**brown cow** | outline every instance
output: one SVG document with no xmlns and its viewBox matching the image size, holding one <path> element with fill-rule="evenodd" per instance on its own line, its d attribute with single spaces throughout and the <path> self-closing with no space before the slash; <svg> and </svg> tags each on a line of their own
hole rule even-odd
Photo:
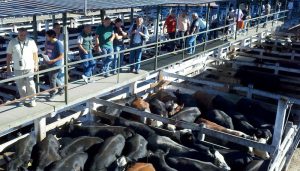
<svg viewBox="0 0 300 171">
<path fill-rule="evenodd" d="M 141 111 L 145 111 L 150 113 L 150 107 L 149 103 L 144 100 L 140 97 L 135 97 L 135 99 L 131 102 L 130 106 L 137 109 Z M 137 115 L 122 111 L 121 116 L 127 119 L 134 121 L 146 123 L 146 119 L 145 117 L 137 116 Z"/>
<path fill-rule="evenodd" d="M 155 169 L 151 163 L 135 163 L 133 166 L 126 170 L 129 171 L 155 171 Z"/>
<path fill-rule="evenodd" d="M 257 140 L 255 138 L 244 133 L 243 132 L 230 129 L 224 127 L 215 123 L 210 121 L 203 118 L 199 118 L 196 122 L 198 124 L 202 123 L 205 124 L 206 127 L 210 129 L 226 133 L 241 137 L 253 140 Z"/>
</svg>

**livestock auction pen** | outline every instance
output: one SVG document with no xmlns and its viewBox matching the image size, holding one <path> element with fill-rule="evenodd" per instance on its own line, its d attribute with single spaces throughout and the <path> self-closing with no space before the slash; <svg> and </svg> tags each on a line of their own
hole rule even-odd
<svg viewBox="0 0 300 171">
<path fill-rule="evenodd" d="M 88 60 L 69 61 L 65 57 L 63 67 L 65 75 L 65 96 L 57 96 L 51 101 L 45 100 L 49 90 L 43 91 L 43 85 L 39 82 L 40 76 L 61 67 L 42 70 L 35 73 L 38 91 L 37 98 L 37 106 L 33 108 L 23 107 L 15 107 L 15 103 L 20 99 L 8 101 L 0 106 L 0 137 L 4 137 L 20 130 L 24 127 L 33 124 L 39 142 L 46 137 L 47 132 L 68 122 L 72 119 L 82 117 L 89 119 L 96 107 L 100 105 L 112 106 L 137 115 L 143 116 L 188 129 L 197 130 L 206 135 L 269 152 L 272 158 L 268 167 L 270 171 L 287 170 L 292 155 L 300 140 L 299 122 L 286 121 L 291 111 L 295 116 L 300 116 L 299 108 L 300 102 L 299 98 L 257 90 L 250 86 L 233 85 L 192 78 L 205 70 L 207 65 L 213 62 L 228 61 L 227 54 L 234 45 L 238 49 L 252 48 L 252 44 L 258 44 L 264 42 L 266 35 L 270 34 L 283 24 L 286 16 L 286 10 L 282 10 L 279 14 L 275 12 L 268 15 L 272 19 L 267 21 L 262 20 L 267 16 L 262 15 L 248 20 L 249 24 L 252 20 L 256 25 L 248 25 L 246 34 L 238 34 L 237 30 L 231 33 L 234 36 L 227 38 L 226 33 L 214 40 L 205 40 L 201 43 L 196 44 L 196 52 L 192 55 L 185 54 L 186 48 L 178 50 L 176 54 L 161 51 L 161 47 L 173 41 L 183 40 L 189 36 L 165 41 L 161 40 L 161 16 L 162 8 L 169 6 L 188 9 L 190 6 L 202 8 L 207 20 L 211 14 L 209 9 L 213 3 L 226 5 L 225 16 L 229 7 L 229 1 L 206 0 L 202 1 L 190 0 L 182 1 L 172 0 L 147 0 L 139 1 L 115 0 L 111 1 L 95 0 L 50 1 L 42 0 L 13 0 L 0 2 L 0 18 L 33 16 L 33 34 L 36 41 L 38 40 L 37 29 L 37 15 L 52 15 L 62 13 L 65 52 L 65 56 L 69 55 L 66 47 L 68 38 L 67 25 L 68 15 L 72 13 L 83 13 L 88 16 L 90 12 L 100 10 L 103 18 L 105 10 L 116 9 L 131 9 L 131 21 L 133 21 L 134 8 L 151 7 L 156 7 L 156 19 L 154 23 L 154 33 L 152 41 L 144 45 L 147 53 L 154 55 L 141 62 L 142 71 L 138 74 L 120 72 L 120 68 L 127 70 L 129 65 L 117 68 L 118 74 L 107 78 L 99 74 L 93 77 L 94 83 L 84 84 L 84 80 L 77 80 L 69 82 L 68 74 L 81 63 Z M 159 85 L 169 91 L 179 89 L 191 94 L 198 90 L 205 91 L 210 94 L 221 94 L 237 100 L 242 96 L 228 92 L 232 90 L 243 92 L 247 98 L 252 98 L 257 100 L 262 104 L 270 107 L 276 114 L 272 143 L 265 144 L 205 128 L 198 125 L 161 117 L 152 113 L 142 112 L 132 108 L 116 104 L 110 101 L 128 97 L 134 94 L 142 95 L 154 91 Z M 218 28 L 210 29 L 206 24 L 206 30 L 197 34 L 203 34 L 207 35 L 212 31 L 217 30 L 223 33 L 225 29 L 236 25 L 236 23 L 230 24 L 225 23 Z M 0 80 L 0 85 L 12 86 L 12 81 L 30 76 L 30 74 L 20 77 L 14 77 Z M 0 147 L 0 151 L 28 135 L 28 133 L 3 143 Z M 299 74 L 299 69 L 283 68 L 276 65 L 271 67 L 277 72 L 281 70 L 293 72 Z M 272 99 L 275 104 L 256 99 L 257 96 Z M 298 58 L 299 54 L 293 52 L 291 61 Z M 264 22 L 268 23 L 267 28 L 261 28 Z M 125 54 L 130 52 L 133 48 L 124 50 Z M 61 117 L 67 110 L 71 114 Z M 106 57 L 102 55 L 94 58 L 99 59 Z M 34 8 L 28 9 L 28 4 Z M 259 65 L 266 68 L 271 66 Z M 0 92 L 0 94 L 6 94 L 6 92 Z M 292 103 L 295 105 L 290 109 Z M 50 124 L 48 120 L 52 120 Z"/>
</svg>

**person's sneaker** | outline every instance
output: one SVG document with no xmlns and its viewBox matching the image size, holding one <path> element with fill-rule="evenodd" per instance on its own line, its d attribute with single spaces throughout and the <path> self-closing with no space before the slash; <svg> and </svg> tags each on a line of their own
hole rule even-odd
<svg viewBox="0 0 300 171">
<path fill-rule="evenodd" d="M 109 74 L 104 74 L 105 79 L 106 78 L 112 76 Z"/>
<path fill-rule="evenodd" d="M 18 102 L 17 105 L 17 107 L 23 107 L 24 106 L 24 102 Z"/>
<path fill-rule="evenodd" d="M 63 95 L 64 93 L 64 91 L 62 90 L 60 90 L 55 94 L 59 95 Z"/>
<path fill-rule="evenodd" d="M 35 100 L 31 100 L 31 102 L 29 104 L 30 107 L 35 107 L 36 105 L 36 101 Z"/>
<path fill-rule="evenodd" d="M 141 71 L 137 70 L 136 69 L 135 74 L 139 74 L 140 72 Z"/>
<path fill-rule="evenodd" d="M 48 100 L 52 100 L 54 98 L 55 94 L 56 93 L 52 93 L 50 94 L 49 95 Z"/>
<path fill-rule="evenodd" d="M 194 53 L 189 52 L 185 54 L 189 55 L 192 55 Z"/>
<path fill-rule="evenodd" d="M 88 80 L 89 83 L 94 83 L 95 81 L 90 78 Z"/>
<path fill-rule="evenodd" d="M 85 83 L 88 84 L 88 77 L 84 75 L 82 75 L 82 77 Z"/>
<path fill-rule="evenodd" d="M 111 74 L 115 75 L 117 74 L 117 73 L 116 71 Z"/>
</svg>

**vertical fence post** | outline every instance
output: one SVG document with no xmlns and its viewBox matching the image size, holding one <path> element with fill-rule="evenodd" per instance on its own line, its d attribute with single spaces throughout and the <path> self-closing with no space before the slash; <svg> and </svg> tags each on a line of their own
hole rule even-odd
<svg viewBox="0 0 300 171">
<path fill-rule="evenodd" d="M 258 32 L 260 22 L 261 18 L 262 10 L 262 0 L 259 0 L 260 5 L 259 6 L 259 16 L 257 20 L 257 25 L 256 32 Z"/>
<path fill-rule="evenodd" d="M 203 50 L 204 52 L 206 49 L 208 37 L 208 31 L 209 29 L 208 24 L 210 21 L 209 17 L 210 9 L 210 3 L 208 3 L 206 13 L 206 22 L 207 20 L 206 25 L 206 29 L 204 41 Z"/>
<path fill-rule="evenodd" d="M 155 61 L 154 70 L 157 70 L 158 64 L 158 60 L 157 58 L 159 53 L 158 50 L 158 45 L 159 37 L 158 33 L 159 29 L 158 31 L 160 20 L 160 18 L 159 18 L 161 7 L 159 6 L 157 6 L 157 14 L 156 29 L 156 38 L 155 53 Z"/>
<path fill-rule="evenodd" d="M 34 128 L 35 134 L 37 138 L 37 140 L 38 142 L 43 140 L 46 136 L 46 117 L 42 117 L 44 118 L 39 118 L 34 120 Z"/>
<path fill-rule="evenodd" d="M 65 97 L 65 103 L 68 104 L 68 49 L 67 44 L 68 46 L 67 41 L 68 37 L 67 33 L 68 35 L 67 26 L 67 13 L 65 13 L 67 12 L 63 13 L 63 27 L 64 39 L 63 43 L 64 47 L 64 81 Z"/>
<path fill-rule="evenodd" d="M 52 27 L 53 29 L 53 25 L 55 22 L 55 15 L 52 15 Z"/>
<path fill-rule="evenodd" d="M 37 17 L 35 14 L 33 17 L 33 32 L 34 40 L 36 43 L 37 44 L 38 44 L 38 40 L 37 27 Z M 38 73 L 36 76 L 36 90 L 38 94 L 40 91 L 40 76 Z"/>
<path fill-rule="evenodd" d="M 280 146 L 280 142 L 281 144 L 282 137 L 284 130 L 284 122 L 286 119 L 286 113 L 288 106 L 288 99 L 281 97 L 278 102 L 277 111 L 276 113 L 275 126 L 273 135 L 272 146 L 276 147 L 278 149 Z"/>
<path fill-rule="evenodd" d="M 235 36 L 235 40 L 237 40 L 237 35 L 238 31 L 239 27 L 238 29 L 238 24 L 240 12 L 241 8 L 240 10 L 240 4 L 239 0 L 237 0 L 237 9 L 238 11 L 236 15 L 237 16 L 236 19 L 236 25 Z"/>
<path fill-rule="evenodd" d="M 114 55 L 117 55 L 118 59 L 117 57 L 118 60 L 117 65 L 118 66 L 117 69 L 117 83 L 119 83 L 120 79 L 120 75 L 121 65 L 121 61 L 120 56 L 121 58 L 120 51 L 118 48 L 117 52 L 118 53 Z M 116 72 L 115 70 L 114 72 Z"/>
<path fill-rule="evenodd" d="M 130 16 L 131 26 L 134 22 L 133 17 L 134 9 L 135 8 L 131 8 Z"/>
</svg>

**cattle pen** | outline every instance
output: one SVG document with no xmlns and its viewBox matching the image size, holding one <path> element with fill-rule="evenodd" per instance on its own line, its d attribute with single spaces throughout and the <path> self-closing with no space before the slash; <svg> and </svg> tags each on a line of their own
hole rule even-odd
<svg viewBox="0 0 300 171">
<path fill-rule="evenodd" d="M 147 118 L 180 128 L 199 132 L 202 141 L 218 149 L 229 149 L 221 144 L 209 142 L 208 137 L 267 152 L 271 157 L 267 160 L 262 160 L 267 166 L 267 171 L 276 171 L 287 170 L 294 152 L 300 141 L 300 88 L 300 65 L 299 61 L 300 57 L 299 49 L 296 41 L 292 46 L 288 44 L 287 38 L 298 39 L 296 34 L 279 33 L 281 26 L 285 24 L 288 11 L 286 9 L 287 1 L 284 9 L 248 19 L 247 23 L 255 23 L 247 25 L 246 33 L 240 34 L 237 29 L 229 37 L 224 30 L 237 25 L 237 21 L 229 24 L 225 22 L 216 28 L 212 29 L 206 23 L 206 29 L 198 33 L 206 36 L 216 30 L 223 35 L 211 40 L 205 40 L 194 45 L 195 53 L 190 55 L 185 53 L 186 47 L 179 49 L 175 55 L 171 52 L 162 51 L 163 47 L 174 41 L 185 40 L 189 35 L 171 40 L 164 40 L 162 28 L 164 20 L 163 11 L 169 8 L 180 10 L 200 10 L 202 15 L 208 20 L 216 5 L 221 17 L 225 20 L 231 2 L 224 0 L 206 0 L 202 1 L 190 0 L 182 1 L 172 0 L 134 1 L 122 0 L 117 1 L 75 0 L 63 2 L 28 0 L 8 0 L 0 3 L 1 32 L 6 32 L 16 31 L 18 26 L 4 26 L 4 20 L 15 17 L 32 17 L 32 23 L 25 26 L 29 28 L 31 35 L 38 45 L 41 57 L 44 39 L 42 29 L 48 29 L 53 24 L 48 20 L 55 20 L 56 15 L 61 14 L 60 21 L 63 25 L 64 41 L 64 66 L 47 69 L 40 68 L 38 72 L 17 77 L 0 77 L 0 96 L 7 100 L 0 106 L 0 135 L 1 139 L 0 152 L 4 152 L 20 140 L 35 134 L 37 143 L 41 141 L 51 132 L 71 121 L 78 120 L 89 122 L 95 122 L 97 110 L 103 106 L 123 111 L 141 117 Z M 170 93 L 178 90 L 192 96 L 195 92 L 203 92 L 214 97 L 218 95 L 229 99 L 234 104 L 245 97 L 274 113 L 274 123 L 272 127 L 272 137 L 268 144 L 211 129 L 202 124 L 197 124 L 165 117 L 146 111 L 142 111 L 129 106 L 120 104 L 116 102 L 133 96 L 144 96 L 158 92 L 160 89 Z M 77 77 L 82 73 L 81 63 L 89 60 L 77 60 L 76 41 L 70 37 L 76 37 L 79 32 L 69 33 L 71 27 L 80 23 L 95 26 L 103 20 L 105 15 L 123 18 L 127 23 L 131 24 L 135 16 L 149 17 L 149 23 L 150 40 L 144 45 L 146 58 L 141 61 L 141 70 L 138 74 L 120 71 L 126 69 L 132 64 L 117 67 L 117 74 L 106 78 L 101 74 L 96 74 L 92 79 L 94 83 L 84 84 L 83 80 Z M 14 103 L 20 100 L 16 96 L 16 87 L 13 81 L 34 75 L 37 85 L 37 106 L 32 108 L 26 107 L 15 107 Z M 50 101 L 46 98 L 49 87 L 45 81 L 46 74 L 56 69 L 64 69 L 65 83 L 65 95 L 56 97 Z M 272 78 L 276 86 L 270 91 L 260 82 L 251 81 L 235 76 L 245 70 L 249 72 L 261 74 L 257 79 Z M 6 157 L 13 154 L 0 154 L 0 166 L 6 164 Z M 0 59 L 1 74 L 6 71 L 5 59 Z M 167 135 L 173 135 L 174 131 L 154 127 Z M 129 48 L 122 51 L 127 55 L 136 48 Z M 75 22 L 70 16 L 85 16 Z M 108 55 L 96 55 L 94 59 L 101 60 Z M 48 21 L 43 23 L 39 16 L 46 16 Z M 97 115 L 104 118 L 111 118 L 110 114 Z M 24 11 L 29 4 L 36 7 Z M 237 10 L 243 2 L 238 1 L 236 4 Z M 260 27 L 266 22 L 267 27 Z M 5 55 L 2 48 L 0 55 Z M 258 6 L 263 1 L 257 1 Z M 273 82 L 266 85 L 266 87 L 270 86 Z M 119 55 L 120 51 L 113 54 Z M 110 9 L 111 13 L 107 14 Z"/>
</svg>

